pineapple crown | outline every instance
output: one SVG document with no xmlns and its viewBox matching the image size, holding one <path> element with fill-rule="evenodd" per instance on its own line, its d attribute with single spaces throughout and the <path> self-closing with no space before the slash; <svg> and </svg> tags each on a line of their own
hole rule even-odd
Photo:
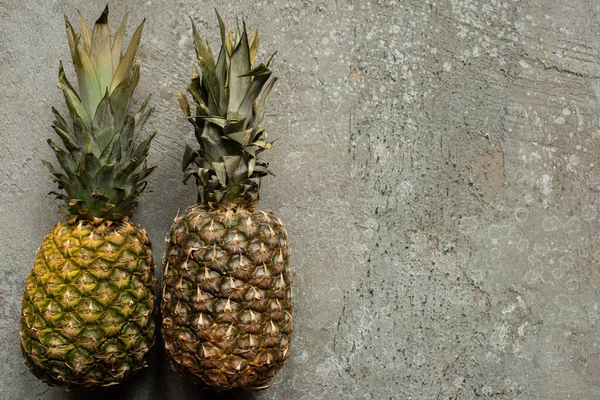
<svg viewBox="0 0 600 400">
<path fill-rule="evenodd" d="M 202 40 L 192 20 L 194 42 L 201 78 L 196 67 L 187 91 L 192 97 L 197 110 L 193 116 L 186 94 L 178 92 L 179 103 L 189 121 L 194 127 L 198 146 L 187 145 L 183 159 L 184 182 L 194 175 L 198 188 L 198 202 L 223 206 L 247 203 L 255 203 L 258 199 L 261 178 L 269 173 L 267 163 L 258 157 L 261 152 L 272 147 L 276 140 L 269 143 L 266 131 L 259 126 L 264 116 L 266 99 L 277 78 L 269 79 L 272 73 L 269 66 L 274 54 L 266 62 L 255 66 L 259 40 L 257 29 L 249 41 L 244 20 L 241 29 L 236 19 L 235 40 L 230 25 L 226 28 L 221 16 L 216 12 L 220 28 L 221 46 L 216 62 L 209 44 Z"/>
<path fill-rule="evenodd" d="M 81 32 L 76 32 L 65 15 L 67 37 L 78 82 L 78 92 L 70 83 L 60 62 L 58 87 L 62 89 L 72 122 L 68 123 L 56 109 L 52 108 L 55 118 L 52 126 L 62 141 L 64 148 L 48 138 L 48 142 L 55 154 L 62 171 L 57 171 L 50 162 L 42 161 L 53 175 L 62 192 L 50 192 L 65 202 L 61 210 L 68 210 L 74 218 L 119 220 L 131 215 L 137 205 L 139 195 L 147 184 L 146 178 L 156 167 L 148 168 L 146 161 L 153 134 L 138 145 L 136 143 L 143 126 L 153 109 L 148 107 L 149 96 L 134 115 L 127 114 L 132 95 L 139 81 L 140 61 L 135 59 L 145 19 L 137 28 L 124 54 L 121 53 L 128 13 L 126 13 L 120 26 L 112 39 L 108 19 L 108 5 L 90 32 L 80 12 Z"/>
</svg>

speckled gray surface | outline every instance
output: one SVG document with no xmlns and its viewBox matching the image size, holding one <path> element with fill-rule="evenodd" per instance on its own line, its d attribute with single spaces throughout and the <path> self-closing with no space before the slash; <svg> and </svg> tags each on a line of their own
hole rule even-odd
<svg viewBox="0 0 600 400">
<path fill-rule="evenodd" d="M 54 157 L 44 140 L 52 134 L 50 105 L 64 106 L 56 85 L 57 57 L 69 59 L 61 15 L 79 8 L 90 19 L 100 14 L 103 2 L 0 0 L 0 230 L 1 281 L 0 289 L 0 399 L 184 399 L 213 398 L 260 399 L 597 399 L 600 386 L 599 308 L 600 258 L 599 226 L 600 154 L 600 3 L 593 0 L 560 0 L 250 1 L 111 1 L 111 16 L 118 19 L 128 6 L 133 22 L 149 17 L 139 54 L 143 62 L 137 101 L 151 91 L 156 109 L 148 128 L 158 131 L 149 159 L 160 166 L 135 218 L 147 230 L 154 243 L 157 262 L 164 248 L 163 238 L 177 210 L 194 201 L 193 187 L 180 185 L 179 157 L 193 134 L 178 109 L 174 91 L 185 88 L 194 62 L 188 14 L 216 47 L 218 30 L 212 9 L 216 4 L 225 16 L 243 12 L 250 26 L 260 26 L 263 55 L 279 50 L 273 66 L 280 79 L 272 94 L 265 128 L 284 139 L 267 155 L 277 176 L 264 181 L 262 207 L 274 210 L 286 223 L 293 252 L 296 297 L 294 355 L 279 375 L 279 385 L 259 393 L 236 392 L 219 396 L 201 391 L 171 372 L 159 343 L 149 359 L 149 368 L 123 386 L 91 392 L 65 391 L 38 382 L 22 365 L 18 342 L 19 299 L 37 247 L 51 226 L 58 221 L 56 200 L 45 196 L 54 186 L 38 159 Z"/>
</svg>

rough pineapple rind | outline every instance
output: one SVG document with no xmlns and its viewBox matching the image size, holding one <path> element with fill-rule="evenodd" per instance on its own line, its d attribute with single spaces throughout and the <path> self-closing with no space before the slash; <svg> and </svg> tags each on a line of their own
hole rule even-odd
<svg viewBox="0 0 600 400">
<path fill-rule="evenodd" d="M 57 224 L 46 237 L 38 250 L 32 273 L 28 276 L 23 298 L 20 337 L 26 365 L 34 375 L 52 385 L 79 387 L 105 386 L 119 382 L 145 365 L 144 357 L 154 342 L 154 326 L 153 315 L 155 278 L 151 243 L 145 231 L 130 222 L 92 221 L 82 221 L 72 224 Z"/>
<path fill-rule="evenodd" d="M 187 209 L 182 216 L 177 217 L 166 240 L 167 247 L 163 262 L 164 273 L 162 310 L 163 316 L 162 332 L 173 369 L 198 383 L 222 390 L 243 386 L 259 387 L 274 377 L 290 354 L 290 342 L 293 329 L 291 312 L 293 308 L 291 289 L 292 277 L 290 273 L 287 234 L 280 220 L 271 213 L 240 207 L 232 209 L 211 209 L 201 204 Z"/>
</svg>

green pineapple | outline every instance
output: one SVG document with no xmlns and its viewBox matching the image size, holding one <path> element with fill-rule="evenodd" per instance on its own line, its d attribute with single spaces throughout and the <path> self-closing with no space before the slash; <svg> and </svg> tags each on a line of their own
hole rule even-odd
<svg viewBox="0 0 600 400">
<path fill-rule="evenodd" d="M 20 331 L 21 345 L 26 365 L 33 374 L 49 384 L 73 387 L 90 387 L 116 384 L 144 366 L 146 354 L 154 342 L 154 325 L 153 318 L 155 277 L 151 243 L 145 231 L 129 220 L 146 185 L 146 178 L 155 169 L 147 167 L 146 159 L 152 136 L 137 144 L 143 125 L 152 112 L 147 99 L 133 116 L 126 113 L 139 77 L 140 63 L 135 58 L 144 23 L 137 28 L 126 51 L 122 55 L 122 45 L 127 18 L 127 14 L 112 39 L 110 34 L 107 6 L 90 32 L 81 16 L 81 33 L 76 33 L 65 16 L 66 30 L 80 90 L 75 90 L 66 77 L 61 63 L 59 70 L 59 87 L 63 92 L 71 119 L 68 123 L 53 107 L 55 119 L 53 127 L 65 147 L 48 140 L 63 171 L 56 170 L 50 162 L 43 162 L 62 191 L 52 193 L 65 202 L 61 209 L 68 212 L 68 218 L 52 228 L 37 252 L 32 272 L 28 276 L 23 297 Z"/>
<path fill-rule="evenodd" d="M 260 181 L 268 172 L 266 162 L 259 158 L 260 153 L 272 147 L 264 130 L 259 125 L 263 119 L 266 99 L 276 80 L 270 78 L 269 60 L 256 66 L 254 62 L 258 47 L 258 32 L 248 41 L 245 25 L 236 28 L 235 39 L 218 14 L 222 44 L 216 61 L 209 46 L 202 41 L 194 25 L 193 33 L 201 76 L 196 72 L 188 89 L 196 106 L 196 113 L 192 115 L 187 97 L 179 92 L 179 103 L 195 130 L 198 146 L 187 146 L 183 161 L 185 180 L 193 176 L 198 186 L 198 202 L 176 217 L 166 241 L 167 246 L 163 263 L 162 332 L 173 369 L 200 384 L 219 390 L 241 387 L 263 388 L 275 376 L 291 353 L 290 344 L 293 329 L 292 314 L 291 276 L 286 231 L 281 221 L 271 212 L 257 210 Z"/>
</svg>

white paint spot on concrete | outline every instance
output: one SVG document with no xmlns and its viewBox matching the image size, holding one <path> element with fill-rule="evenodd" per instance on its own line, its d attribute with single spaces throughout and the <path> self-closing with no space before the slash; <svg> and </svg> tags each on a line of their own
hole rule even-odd
<svg viewBox="0 0 600 400">
<path fill-rule="evenodd" d="M 555 303 L 559 308 L 569 310 L 571 309 L 572 302 L 571 297 L 565 294 L 560 294 L 556 296 L 555 297 Z"/>
<path fill-rule="evenodd" d="M 542 261 L 538 258 L 532 255 L 531 254 L 528 258 L 528 260 L 530 264 L 534 269 L 539 270 L 542 268 Z"/>
<path fill-rule="evenodd" d="M 549 195 L 552 191 L 552 177 L 549 175 L 545 174 L 540 177 L 539 182 L 540 188 L 543 194 L 545 195 Z"/>
<path fill-rule="evenodd" d="M 468 234 L 470 234 L 474 233 L 478 226 L 478 222 L 476 218 L 474 217 L 465 217 L 460 219 L 460 229 L 464 232 Z"/>
<path fill-rule="evenodd" d="M 178 42 L 178 44 L 179 48 L 183 48 L 187 47 L 188 43 L 191 43 L 191 39 L 189 36 L 185 35 L 184 34 Z"/>
<path fill-rule="evenodd" d="M 580 231 L 581 229 L 581 222 L 578 217 L 571 217 L 563 226 L 563 231 L 566 233 L 576 233 Z"/>
<path fill-rule="evenodd" d="M 493 247 L 495 248 L 490 249 L 489 254 L 490 258 L 493 259 L 499 259 L 501 254 L 501 252 L 499 248 L 497 247 Z"/>
<path fill-rule="evenodd" d="M 552 274 L 553 278 L 558 280 L 563 278 L 565 271 L 565 269 L 561 268 L 555 268 L 552 270 Z"/>
<path fill-rule="evenodd" d="M 533 247 L 533 250 L 536 254 L 541 255 L 545 255 L 549 253 L 550 253 L 551 249 L 550 245 L 547 243 L 535 243 Z"/>
<path fill-rule="evenodd" d="M 574 266 L 575 262 L 576 261 L 574 257 L 570 255 L 566 255 L 562 257 L 561 256 L 560 262 L 559 262 L 562 267 L 566 269 L 572 268 Z"/>
<path fill-rule="evenodd" d="M 501 358 L 499 356 L 492 352 L 488 352 L 486 355 L 486 359 L 488 362 L 496 364 L 500 362 L 501 360 Z"/>
<path fill-rule="evenodd" d="M 526 239 L 522 239 L 518 242 L 517 247 L 518 251 L 522 253 L 528 249 L 529 245 L 529 241 Z"/>
<path fill-rule="evenodd" d="M 518 208 L 515 212 L 515 219 L 516 217 L 517 221 L 522 222 L 526 221 L 528 217 L 528 210 L 524 208 Z"/>
<path fill-rule="evenodd" d="M 578 289 L 579 287 L 578 281 L 575 279 L 571 279 L 567 281 L 565 285 L 568 290 L 573 291 Z"/>
<path fill-rule="evenodd" d="M 560 219 L 556 216 L 551 216 L 553 217 L 548 217 L 543 220 L 542 225 L 543 229 L 547 232 L 551 232 L 558 231 L 560 227 L 561 223 Z"/>
<path fill-rule="evenodd" d="M 569 164 L 573 165 L 571 166 L 576 166 L 580 164 L 580 159 L 578 155 L 574 154 L 569 157 Z"/>
<path fill-rule="evenodd" d="M 535 199 L 534 198 L 531 194 L 526 194 L 523 199 L 526 206 L 530 206 L 534 203 Z"/>
<path fill-rule="evenodd" d="M 306 158 L 305 154 L 302 152 L 290 152 L 287 156 L 285 161 L 285 165 L 284 165 L 287 170 L 293 171 L 297 170 L 302 169 L 305 163 L 304 161 Z"/>
<path fill-rule="evenodd" d="M 409 182 L 407 181 L 403 181 L 399 186 L 399 190 L 398 190 L 401 197 L 404 198 L 408 197 L 413 191 L 413 185 Z"/>
<path fill-rule="evenodd" d="M 489 238 L 493 240 L 495 239 L 499 239 L 508 237 L 510 235 L 513 228 L 512 224 L 506 224 L 502 225 L 492 225 L 488 230 L 488 234 Z"/>
<path fill-rule="evenodd" d="M 539 272 L 535 270 L 530 270 L 528 271 L 527 271 L 524 277 L 524 279 L 526 283 L 532 285 L 537 283 L 541 281 L 541 277 Z"/>
</svg>

